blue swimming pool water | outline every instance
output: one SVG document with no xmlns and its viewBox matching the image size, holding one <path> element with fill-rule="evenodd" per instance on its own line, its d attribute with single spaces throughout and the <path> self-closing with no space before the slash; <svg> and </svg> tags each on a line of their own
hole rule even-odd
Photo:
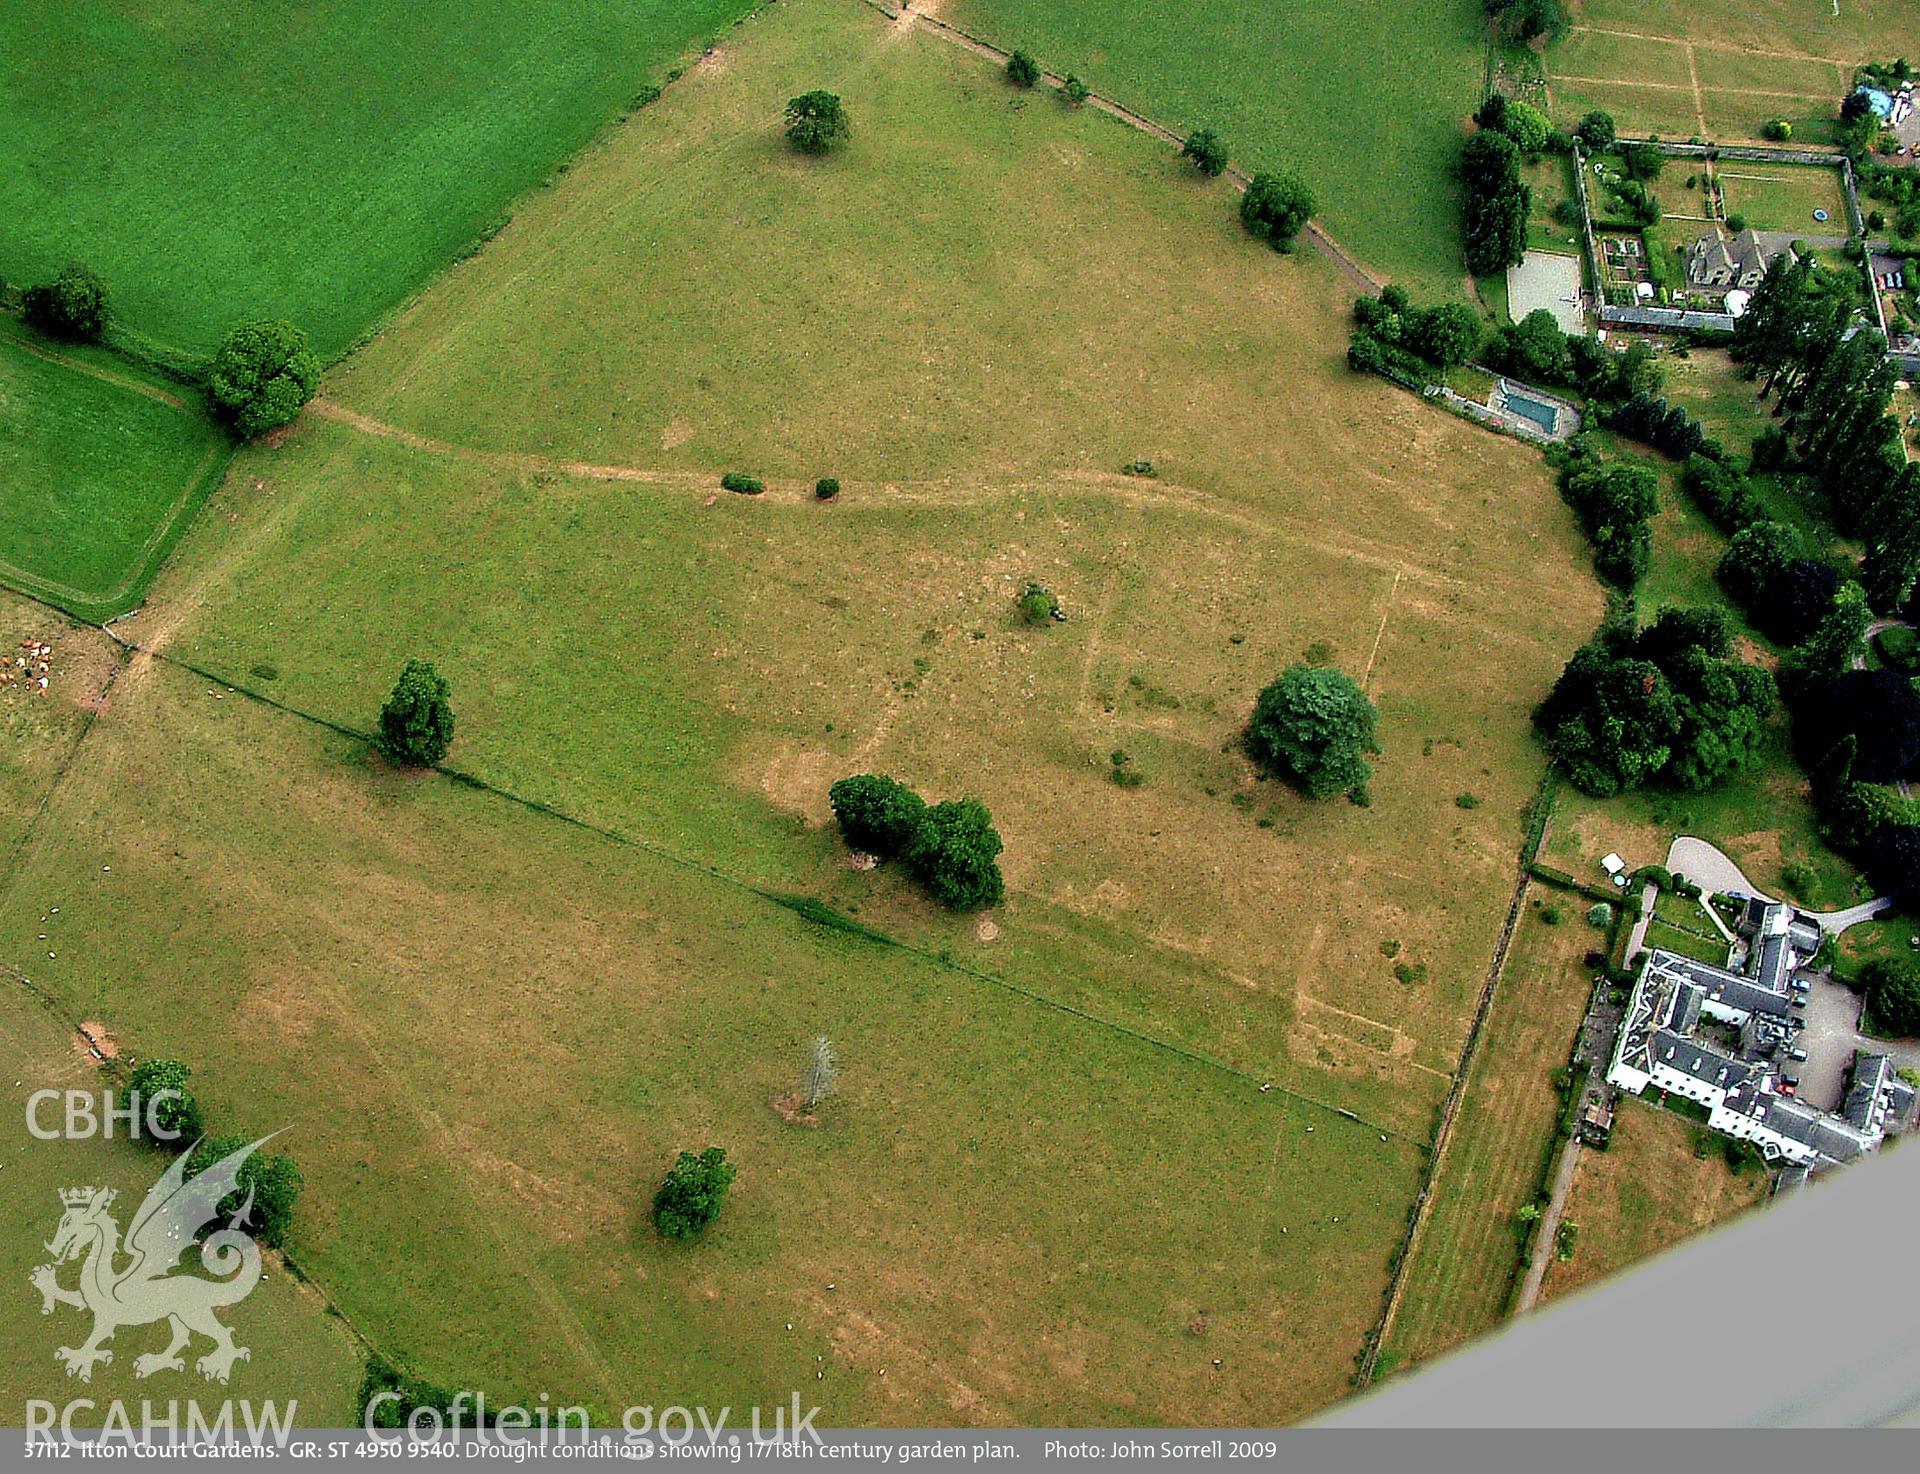
<svg viewBox="0 0 1920 1474">
<path fill-rule="evenodd" d="M 1557 407 L 1509 389 L 1504 400 L 1505 407 L 1512 412 L 1536 424 L 1546 433 L 1551 434 L 1556 430 L 1558 412 Z"/>
</svg>

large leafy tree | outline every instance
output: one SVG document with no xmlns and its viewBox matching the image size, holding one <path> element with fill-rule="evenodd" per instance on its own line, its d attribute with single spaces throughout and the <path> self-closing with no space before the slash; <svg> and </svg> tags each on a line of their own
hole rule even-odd
<svg viewBox="0 0 1920 1474">
<path fill-rule="evenodd" d="M 1894 670 L 1849 670 L 1812 684 L 1794 700 L 1795 736 L 1808 766 L 1818 766 L 1846 740 L 1854 746 L 1849 776 L 1865 783 L 1892 783 L 1912 776 L 1920 766 L 1920 697 L 1911 678 Z"/>
<path fill-rule="evenodd" d="M 932 805 L 909 837 L 903 859 L 935 900 L 954 910 L 974 910 L 998 904 L 1004 898 L 1004 883 L 996 860 L 1004 845 L 984 804 L 970 797 Z"/>
<path fill-rule="evenodd" d="M 1756 764 L 1778 699 L 1773 679 L 1764 669 L 1728 659 L 1732 637 L 1719 611 L 1667 608 L 1643 631 L 1617 622 L 1576 654 L 1534 717 L 1543 742 L 1574 784 L 1584 791 L 1604 797 L 1654 782 L 1694 792 Z"/>
<path fill-rule="evenodd" d="M 1881 959 L 1871 963 L 1863 970 L 1861 979 L 1870 1020 L 1883 1032 L 1902 1037 L 1920 1035 L 1920 965 L 1909 959 Z"/>
<path fill-rule="evenodd" d="M 427 661 L 409 659 L 380 714 L 379 746 L 391 762 L 404 766 L 430 767 L 442 761 L 451 743 L 455 724 L 450 702 L 450 686 Z"/>
<path fill-rule="evenodd" d="M 1311 190 L 1300 176 L 1290 171 L 1264 171 L 1254 175 L 1240 203 L 1241 219 L 1249 231 L 1278 250 L 1290 250 L 1295 238 L 1314 214 L 1317 205 Z"/>
<path fill-rule="evenodd" d="M 824 154 L 847 140 L 851 135 L 850 119 L 839 96 L 829 91 L 816 89 L 790 99 L 786 106 L 786 137 L 793 146 L 802 152 L 814 155 Z"/>
<path fill-rule="evenodd" d="M 1192 161 L 1198 170 L 1208 177 L 1216 177 L 1223 173 L 1229 161 L 1227 147 L 1217 132 L 1210 128 L 1203 127 L 1194 130 L 1188 136 L 1181 149 L 1182 156 Z"/>
<path fill-rule="evenodd" d="M 1259 694 L 1245 737 L 1246 749 L 1258 767 L 1315 799 L 1363 789 L 1372 773 L 1366 756 L 1379 753 L 1376 737 L 1377 712 L 1352 678 L 1330 667 L 1292 666 Z"/>
<path fill-rule="evenodd" d="M 840 778 L 829 789 L 829 800 L 837 822 L 849 846 L 886 859 L 900 855 L 927 813 L 927 806 L 919 794 L 905 784 L 885 775 L 863 774 Z"/>
<path fill-rule="evenodd" d="M 257 1150 L 240 1167 L 234 1189 L 218 1204 L 222 1222 L 238 1214 L 251 1198 L 251 1205 L 240 1226 L 265 1246 L 282 1247 L 292 1226 L 294 1208 L 304 1180 L 291 1156 Z M 191 1177 L 247 1146 L 248 1138 L 234 1133 L 200 1141 L 187 1160 L 186 1176 Z"/>
<path fill-rule="evenodd" d="M 229 332 L 216 353 L 208 379 L 208 391 L 216 408 L 243 439 L 250 439 L 293 420 L 318 387 L 319 365 L 300 329 L 285 320 L 246 323 Z"/>
<path fill-rule="evenodd" d="M 1833 675 L 1848 669 L 1856 659 L 1864 654 L 1868 632 L 1873 622 L 1873 614 L 1865 591 L 1860 584 L 1850 581 L 1843 584 L 1801 648 L 1802 664 L 1809 673 Z"/>
<path fill-rule="evenodd" d="M 664 1237 L 685 1240 L 699 1234 L 718 1217 L 724 1205 L 726 1193 L 738 1173 L 736 1167 L 726 1160 L 726 1150 L 712 1145 L 698 1154 L 682 1151 L 657 1190 L 652 1205 L 655 1226 Z"/>
<path fill-rule="evenodd" d="M 1873 607 L 1884 615 L 1895 616 L 1905 608 L 1920 586 L 1920 467 L 1906 466 L 1886 493 L 1874 501 L 1862 526 L 1867 548 L 1860 575 Z"/>
<path fill-rule="evenodd" d="M 135 1133 L 140 1137 L 179 1149 L 192 1144 L 203 1132 L 202 1111 L 188 1084 L 192 1070 L 179 1060 L 156 1058 L 141 1061 L 130 1073 L 129 1090 L 137 1109 Z"/>
</svg>

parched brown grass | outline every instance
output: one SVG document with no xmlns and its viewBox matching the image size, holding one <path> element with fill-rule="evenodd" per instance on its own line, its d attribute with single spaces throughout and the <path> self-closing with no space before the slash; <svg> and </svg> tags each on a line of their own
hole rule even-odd
<svg viewBox="0 0 1920 1474">
<path fill-rule="evenodd" d="M 1628 1097 L 1619 1104 L 1609 1147 L 1605 1151 L 1584 1150 L 1577 1165 L 1563 1219 L 1578 1225 L 1574 1258 L 1549 1264 L 1542 1290 L 1542 1300 L 1568 1293 L 1719 1224 L 1765 1200 L 1768 1176 L 1755 1165 L 1736 1173 L 1728 1167 L 1716 1137 L 1701 1151 L 1702 1127 Z"/>
<path fill-rule="evenodd" d="M 1554 1142 L 1559 1100 L 1549 1077 L 1568 1060 L 1591 993 L 1591 972 L 1581 964 L 1586 950 L 1602 945 L 1601 935 L 1583 922 L 1583 906 L 1557 891 L 1534 885 L 1514 936 L 1448 1149 L 1435 1180 L 1433 1206 L 1416 1245 L 1401 1303 L 1385 1349 L 1395 1363 L 1436 1355 L 1490 1328 L 1504 1315 L 1518 1259 L 1522 1231 L 1514 1215 L 1538 1190 Z M 1542 919 L 1549 906 L 1563 915 L 1556 925 Z"/>
</svg>

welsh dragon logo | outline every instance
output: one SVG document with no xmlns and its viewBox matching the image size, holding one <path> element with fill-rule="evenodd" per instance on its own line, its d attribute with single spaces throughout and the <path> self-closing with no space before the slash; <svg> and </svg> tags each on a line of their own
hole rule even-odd
<svg viewBox="0 0 1920 1474">
<path fill-rule="evenodd" d="M 196 1366 L 209 1379 L 227 1382 L 234 1362 L 251 1358 L 214 1311 L 244 1300 L 261 1278 L 260 1248 L 240 1227 L 253 1206 L 252 1190 L 224 1225 L 201 1242 L 199 1258 L 214 1280 L 183 1272 L 180 1261 L 197 1236 L 218 1219 L 220 1201 L 237 1190 L 240 1167 L 271 1135 L 239 1149 L 188 1180 L 185 1175 L 190 1152 L 180 1154 L 135 1210 L 122 1245 L 119 1225 L 109 1211 L 117 1194 L 110 1188 L 83 1187 L 60 1192 L 64 1212 L 47 1249 L 54 1259 L 30 1272 L 30 1281 L 43 1297 L 43 1315 L 64 1304 L 94 1315 L 93 1331 L 81 1346 L 59 1348 L 54 1355 L 70 1375 L 89 1382 L 95 1365 L 113 1361 L 106 1344 L 120 1327 L 168 1321 L 172 1338 L 164 1350 L 140 1355 L 133 1364 L 137 1377 L 185 1368 L 181 1355 L 196 1332 L 214 1341 L 213 1349 L 197 1359 Z M 84 1259 L 76 1289 L 58 1284 L 57 1266 Z"/>
</svg>

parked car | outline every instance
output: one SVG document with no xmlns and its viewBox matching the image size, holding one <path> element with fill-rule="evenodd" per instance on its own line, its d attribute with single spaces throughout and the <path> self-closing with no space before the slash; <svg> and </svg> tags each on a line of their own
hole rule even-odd
<svg viewBox="0 0 1920 1474">
<path fill-rule="evenodd" d="M 1789 981 L 1789 987 L 1797 993 L 1806 994 L 1811 993 L 1811 984 L 1804 979 L 1795 977 Z"/>
<path fill-rule="evenodd" d="M 1804 1062 L 1808 1060 L 1808 1055 L 1806 1051 L 1799 1047 L 1795 1046 L 1789 1048 L 1787 1052 L 1790 1058 L 1799 1062 Z"/>
<path fill-rule="evenodd" d="M 1804 994 L 1796 994 L 1789 999 L 1791 1007 L 1798 1009 L 1804 1009 L 1807 1005 L 1807 996 Z"/>
</svg>

